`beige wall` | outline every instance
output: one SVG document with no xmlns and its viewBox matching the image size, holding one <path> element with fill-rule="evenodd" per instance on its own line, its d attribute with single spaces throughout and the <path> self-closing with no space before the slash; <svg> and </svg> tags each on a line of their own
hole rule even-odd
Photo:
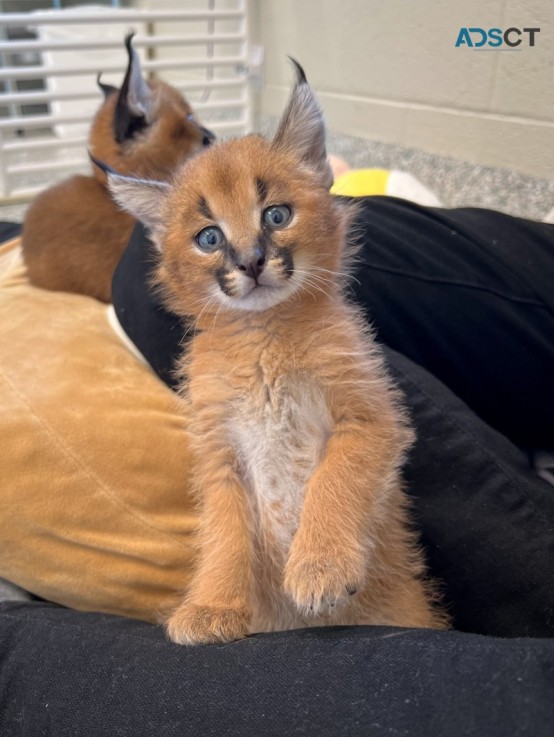
<svg viewBox="0 0 554 737">
<path fill-rule="evenodd" d="M 345 133 L 416 148 L 478 163 L 512 168 L 531 175 L 554 178 L 554 0 L 312 0 L 252 0 L 252 38 L 265 46 L 265 85 L 260 102 L 261 113 L 279 114 L 288 93 L 292 74 L 285 55 L 292 55 L 302 63 L 323 104 L 329 128 Z M 459 28 L 472 25 L 484 28 L 541 27 L 534 49 L 523 43 L 518 51 L 455 49 Z"/>
</svg>

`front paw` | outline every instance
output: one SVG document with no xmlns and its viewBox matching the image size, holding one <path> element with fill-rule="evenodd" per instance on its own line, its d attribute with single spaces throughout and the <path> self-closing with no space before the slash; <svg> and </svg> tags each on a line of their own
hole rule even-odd
<svg viewBox="0 0 554 737">
<path fill-rule="evenodd" d="M 170 616 L 166 623 L 166 629 L 169 639 L 175 643 L 188 645 L 223 642 L 228 642 L 244 638 L 248 631 L 248 617 L 237 609 L 202 606 L 184 603 Z"/>
<path fill-rule="evenodd" d="M 346 555 L 342 553 L 315 553 L 293 549 L 285 567 L 283 586 L 285 592 L 293 601 L 300 614 L 306 617 L 315 617 L 323 615 L 333 615 L 339 608 L 347 603 L 352 595 L 362 588 L 365 576 L 365 562 L 362 555 Z"/>
</svg>

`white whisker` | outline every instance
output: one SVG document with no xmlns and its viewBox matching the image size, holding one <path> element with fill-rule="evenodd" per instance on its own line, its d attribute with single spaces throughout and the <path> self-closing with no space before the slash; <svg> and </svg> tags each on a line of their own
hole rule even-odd
<svg viewBox="0 0 554 737">
<path fill-rule="evenodd" d="M 193 323 L 194 329 L 196 331 L 200 320 L 203 314 L 206 310 L 217 302 L 217 301 L 216 297 L 211 297 L 206 303 L 201 311 L 198 315 Z"/>
</svg>

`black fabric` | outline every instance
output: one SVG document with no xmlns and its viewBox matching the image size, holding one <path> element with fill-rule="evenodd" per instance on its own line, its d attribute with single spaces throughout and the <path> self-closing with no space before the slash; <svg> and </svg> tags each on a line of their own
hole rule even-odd
<svg viewBox="0 0 554 737">
<path fill-rule="evenodd" d="M 490 210 L 471 208 L 450 210 L 423 207 L 395 198 L 373 197 L 360 200 L 360 215 L 355 227 L 362 246 L 353 290 L 375 326 L 379 340 L 406 355 L 438 377 L 487 422 L 522 447 L 554 448 L 554 225 L 524 220 Z"/>
<path fill-rule="evenodd" d="M 222 645 L 183 647 L 166 642 L 160 627 L 102 615 L 80 613 L 40 604 L 0 604 L 0 734 L 6 737 L 227 737 L 283 737 L 287 735 L 311 735 L 318 737 L 380 737 L 387 734 L 420 737 L 476 735 L 484 737 L 551 737 L 554 719 L 554 640 L 505 640 L 448 632 L 371 627 L 313 629 L 254 636 L 239 642 Z"/>
<path fill-rule="evenodd" d="M 22 225 L 19 223 L 8 221 L 0 221 L 0 244 L 20 235 L 22 230 Z"/>
<path fill-rule="evenodd" d="M 160 295 L 151 285 L 151 276 L 157 260 L 155 248 L 147 237 L 144 227 L 139 222 L 133 230 L 129 243 L 115 271 L 112 284 L 112 297 L 114 309 L 118 320 L 128 336 L 137 346 L 152 367 L 164 382 L 173 388 L 177 387 L 177 380 L 174 374 L 174 361 L 181 352 L 185 341 L 183 326 L 179 318 L 165 310 Z"/>
<path fill-rule="evenodd" d="M 521 451 L 502 435 L 488 426 L 445 386 L 424 369 L 403 356 L 385 347 L 389 370 L 404 393 L 415 426 L 417 439 L 405 469 L 407 490 L 413 501 L 414 523 L 421 532 L 431 574 L 442 582 L 444 599 L 453 618 L 453 626 L 459 630 L 504 637 L 525 636 L 554 637 L 554 488 L 534 474 Z"/>
</svg>

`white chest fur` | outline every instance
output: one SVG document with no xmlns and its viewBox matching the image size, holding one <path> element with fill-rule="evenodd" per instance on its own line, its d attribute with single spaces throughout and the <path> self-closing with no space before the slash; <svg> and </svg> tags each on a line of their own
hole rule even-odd
<svg viewBox="0 0 554 737">
<path fill-rule="evenodd" d="M 257 524 L 260 542 L 271 549 L 274 556 L 284 562 L 293 536 L 298 526 L 307 482 L 321 458 L 332 427 L 331 418 L 323 392 L 310 377 L 293 373 L 282 377 L 270 387 L 264 384 L 238 404 L 232 420 L 231 434 L 239 459 L 245 485 L 251 495 L 252 508 Z"/>
</svg>

